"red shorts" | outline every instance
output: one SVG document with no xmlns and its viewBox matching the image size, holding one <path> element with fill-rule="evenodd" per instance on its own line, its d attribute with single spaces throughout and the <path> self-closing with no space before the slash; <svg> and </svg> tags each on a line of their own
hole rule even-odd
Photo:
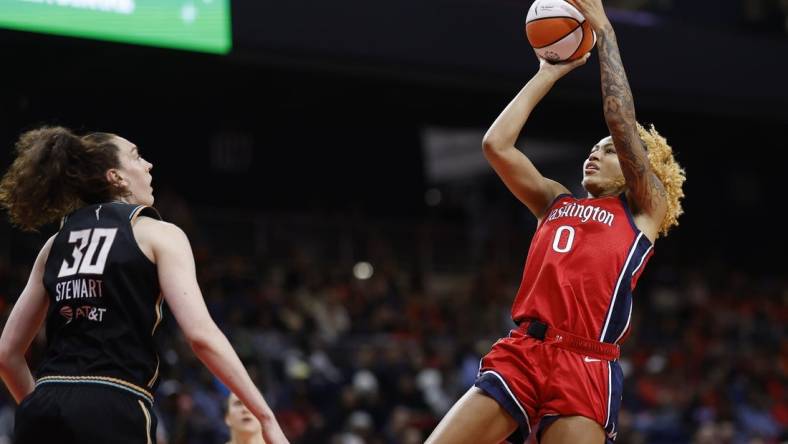
<svg viewBox="0 0 788 444">
<path fill-rule="evenodd" d="M 479 374 L 475 385 L 492 397 L 520 424 L 519 437 L 510 438 L 524 443 L 533 429 L 540 431 L 560 417 L 580 415 L 597 421 L 606 431 L 609 443 L 615 439 L 617 432 L 617 418 L 622 396 L 623 374 L 618 362 L 597 359 L 554 346 L 554 341 L 549 339 L 543 341 L 527 336 L 522 330 L 512 330 L 509 336 L 496 342 L 489 353 L 482 359 Z"/>
</svg>

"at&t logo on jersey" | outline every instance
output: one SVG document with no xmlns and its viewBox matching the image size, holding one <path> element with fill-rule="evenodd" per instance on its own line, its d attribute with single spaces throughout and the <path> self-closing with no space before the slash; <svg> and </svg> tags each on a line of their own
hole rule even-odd
<svg viewBox="0 0 788 444">
<path fill-rule="evenodd" d="M 557 208 L 551 211 L 547 219 L 549 221 L 566 217 L 574 217 L 579 218 L 583 224 L 589 220 L 602 223 L 612 227 L 615 218 L 614 214 L 597 206 L 577 204 L 576 202 L 564 202 L 562 208 Z"/>
<path fill-rule="evenodd" d="M 87 319 L 88 321 L 99 322 L 103 322 L 103 317 L 107 309 L 105 308 L 99 308 L 87 305 L 81 306 L 74 308 L 70 306 L 66 305 L 59 310 L 60 315 L 66 319 L 66 325 L 73 321 L 71 320 Z"/>
</svg>

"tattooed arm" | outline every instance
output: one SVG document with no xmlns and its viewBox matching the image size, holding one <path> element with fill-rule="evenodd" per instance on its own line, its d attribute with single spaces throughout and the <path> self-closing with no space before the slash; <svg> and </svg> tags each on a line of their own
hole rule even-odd
<svg viewBox="0 0 788 444">
<path fill-rule="evenodd" d="M 597 46 L 600 65 L 604 115 L 618 155 L 620 164 L 627 184 L 629 200 L 636 206 L 635 213 L 643 213 L 659 225 L 667 210 L 667 200 L 664 186 L 651 169 L 645 148 L 638 134 L 633 97 L 622 62 L 615 33 L 604 11 L 600 0 L 571 0 L 591 24 L 597 35 Z"/>
</svg>

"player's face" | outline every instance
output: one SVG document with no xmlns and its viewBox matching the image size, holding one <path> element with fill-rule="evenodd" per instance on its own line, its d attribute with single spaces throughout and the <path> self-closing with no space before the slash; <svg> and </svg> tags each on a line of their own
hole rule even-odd
<svg viewBox="0 0 788 444">
<path fill-rule="evenodd" d="M 612 137 L 608 136 L 599 141 L 591 150 L 583 165 L 583 179 L 582 184 L 587 191 L 594 196 L 599 196 L 609 194 L 615 191 L 623 185 L 624 179 L 617 154 L 611 138 Z"/>
<path fill-rule="evenodd" d="M 152 185 L 151 187 L 152 178 L 150 171 L 153 165 L 142 158 L 136 145 L 121 137 L 116 136 L 114 142 L 118 149 L 118 157 L 120 161 L 119 175 L 123 178 L 123 183 L 130 195 L 123 198 L 131 203 L 146 205 L 153 205 L 154 199 Z"/>
<path fill-rule="evenodd" d="M 235 394 L 231 394 L 228 400 L 228 409 L 225 418 L 225 422 L 232 432 L 236 434 L 257 434 L 262 432 L 260 423 L 237 397 Z"/>
</svg>

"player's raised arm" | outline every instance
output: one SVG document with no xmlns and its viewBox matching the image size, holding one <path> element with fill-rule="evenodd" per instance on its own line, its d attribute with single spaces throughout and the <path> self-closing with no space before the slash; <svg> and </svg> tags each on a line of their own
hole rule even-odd
<svg viewBox="0 0 788 444">
<path fill-rule="evenodd" d="M 667 210 L 667 198 L 665 188 L 651 168 L 646 151 L 638 133 L 633 97 L 621 58 L 614 30 L 604 11 L 601 0 L 571 0 L 590 23 L 597 35 L 597 47 L 599 55 L 604 116 L 613 141 L 626 182 L 630 199 L 636 206 L 637 212 L 646 214 L 659 225 Z"/>
<path fill-rule="evenodd" d="M 539 70 L 500 114 L 484 136 L 483 143 L 484 154 L 490 164 L 512 193 L 540 220 L 549 203 L 558 195 L 569 192 L 564 186 L 552 180 L 543 177 L 526 155 L 515 147 L 515 143 L 532 111 L 552 87 L 555 82 L 573 69 L 585 63 L 587 55 L 575 61 L 564 64 L 551 64 L 541 59 Z"/>
</svg>

